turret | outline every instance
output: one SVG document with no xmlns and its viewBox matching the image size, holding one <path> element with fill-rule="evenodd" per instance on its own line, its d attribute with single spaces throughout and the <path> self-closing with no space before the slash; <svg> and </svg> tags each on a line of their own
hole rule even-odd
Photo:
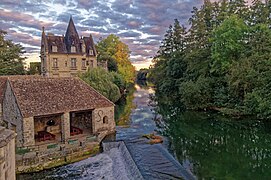
<svg viewBox="0 0 271 180">
<path fill-rule="evenodd" d="M 75 27 L 72 17 L 70 17 L 70 19 L 65 36 L 65 40 L 66 48 L 68 53 L 79 53 L 80 51 L 80 41 L 79 36 Z"/>
</svg>

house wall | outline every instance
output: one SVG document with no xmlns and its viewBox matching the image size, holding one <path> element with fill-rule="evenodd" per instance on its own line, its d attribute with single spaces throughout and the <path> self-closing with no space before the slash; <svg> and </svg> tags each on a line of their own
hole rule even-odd
<svg viewBox="0 0 271 180">
<path fill-rule="evenodd" d="M 46 68 L 50 77 L 67 77 L 76 76 L 78 73 L 87 71 L 87 69 L 92 68 L 96 68 L 97 66 L 97 60 L 95 56 L 90 56 L 74 54 L 56 54 L 51 53 L 53 54 L 47 54 Z M 74 58 L 76 59 L 76 68 L 72 67 L 71 63 L 71 59 Z M 58 65 L 57 69 L 54 65 L 53 59 L 56 58 L 57 58 Z M 89 65 L 86 64 L 86 61 L 85 63 L 85 67 L 82 66 L 82 59 L 84 59 L 89 62 Z"/>
<path fill-rule="evenodd" d="M 34 134 L 35 136 L 34 129 L 34 118 L 32 117 L 28 117 L 30 118 L 24 118 L 23 121 L 23 142 L 22 146 L 24 147 L 29 146 L 34 146 L 35 144 L 35 139 Z"/>
<path fill-rule="evenodd" d="M 14 130 L 17 134 L 16 142 L 16 146 L 21 147 L 23 144 L 23 133 L 22 129 L 23 125 L 23 118 L 20 111 L 16 101 L 16 99 L 13 93 L 9 82 L 7 82 L 7 86 L 3 101 L 3 118 L 4 122 L 8 125 L 8 129 Z"/>
<path fill-rule="evenodd" d="M 0 180 L 15 180 L 15 133 L 2 127 L 0 127 Z"/>
<path fill-rule="evenodd" d="M 92 124 L 93 122 L 93 132 L 94 134 L 98 134 L 99 137 L 97 138 L 101 139 L 103 138 L 108 134 L 113 133 L 115 132 L 115 128 L 114 111 L 114 106 L 110 106 L 112 107 L 99 108 L 95 109 L 94 110 L 92 114 L 93 119 Z M 103 122 L 103 120 L 106 116 L 107 118 L 107 122 Z"/>
<path fill-rule="evenodd" d="M 61 117 L 61 127 L 62 137 L 61 137 L 63 142 L 67 142 L 70 137 L 70 116 L 69 112 L 64 113 Z"/>
</svg>

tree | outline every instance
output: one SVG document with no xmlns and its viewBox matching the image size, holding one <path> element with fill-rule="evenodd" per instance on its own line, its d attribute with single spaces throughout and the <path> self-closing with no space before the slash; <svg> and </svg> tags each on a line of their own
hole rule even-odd
<svg viewBox="0 0 271 180">
<path fill-rule="evenodd" d="M 248 29 L 246 25 L 243 20 L 234 15 L 224 21 L 218 28 L 216 28 L 211 39 L 212 45 L 212 67 L 211 71 L 217 73 L 222 74 L 227 72 L 232 62 L 237 60 L 243 55 L 245 48 L 245 41 L 244 41 L 246 33 L 247 33 Z"/>
<path fill-rule="evenodd" d="M 91 86 L 100 93 L 106 97 L 113 102 L 115 102 L 119 100 L 121 96 L 121 89 L 123 89 L 124 85 L 124 81 L 120 75 L 114 72 L 108 72 L 102 68 L 95 68 L 90 70 L 89 70 L 79 76 L 81 79 Z"/>
<path fill-rule="evenodd" d="M 97 49 L 99 53 L 98 58 L 98 60 L 109 60 L 108 67 L 109 71 L 117 71 L 124 78 L 126 83 L 129 84 L 134 83 L 135 75 L 135 70 L 134 66 L 130 63 L 129 57 L 130 51 L 128 46 L 124 43 L 119 40 L 119 37 L 116 36 L 112 34 L 107 37 L 108 38 L 102 39 L 99 41 L 97 45 Z"/>
<path fill-rule="evenodd" d="M 252 114 L 262 118 L 271 118 L 271 95 L 270 91 L 271 85 L 271 15 L 271 1 L 267 0 L 263 2 L 259 0 L 253 0 L 251 7 L 242 0 L 222 0 L 218 2 L 212 2 L 209 0 L 205 0 L 201 8 L 193 8 L 192 15 L 189 20 L 191 27 L 187 30 L 179 24 L 178 20 L 174 20 L 174 25 L 170 26 L 164 37 L 156 57 L 153 60 L 154 64 L 150 70 L 150 75 L 156 87 L 155 101 L 162 106 L 169 106 L 169 109 L 182 109 L 178 107 L 184 107 L 188 109 L 222 109 L 235 114 Z M 173 103 L 174 107 L 170 107 Z"/>
<path fill-rule="evenodd" d="M 4 32 L 6 31 L 0 30 L 0 75 L 10 75 L 25 74 L 24 66 L 24 62 L 25 58 L 21 57 L 22 56 L 24 52 L 24 48 L 19 44 L 15 44 L 10 40 L 5 40 L 5 35 L 8 33 Z"/>
</svg>

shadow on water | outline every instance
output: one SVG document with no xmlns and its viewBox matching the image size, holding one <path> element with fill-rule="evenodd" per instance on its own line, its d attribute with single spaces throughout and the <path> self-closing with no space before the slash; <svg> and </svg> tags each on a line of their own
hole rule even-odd
<svg viewBox="0 0 271 180">
<path fill-rule="evenodd" d="M 171 139 L 171 148 L 179 161 L 185 168 L 189 169 L 200 179 L 209 179 L 213 178 L 218 179 L 270 179 L 271 167 L 271 122 L 246 119 L 238 120 L 225 117 L 214 113 L 196 112 L 179 112 L 172 116 L 167 116 L 167 130 L 163 133 Z"/>
</svg>

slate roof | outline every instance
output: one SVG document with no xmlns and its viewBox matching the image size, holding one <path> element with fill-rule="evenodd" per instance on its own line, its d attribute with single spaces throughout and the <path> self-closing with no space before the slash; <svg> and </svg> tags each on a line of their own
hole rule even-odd
<svg viewBox="0 0 271 180">
<path fill-rule="evenodd" d="M 10 84 L 17 101 L 19 107 L 23 117 L 28 117 L 46 115 L 74 111 L 87 110 L 96 108 L 109 107 L 114 106 L 114 104 L 91 87 L 83 81 L 78 78 L 67 77 L 63 78 L 49 78 L 38 76 L 9 76 L 8 81 Z"/>
<path fill-rule="evenodd" d="M 43 30 L 42 37 L 42 44 L 44 44 L 49 53 L 53 53 L 57 54 L 60 53 L 77 54 L 81 54 L 86 53 L 87 56 L 93 56 L 89 54 L 89 49 L 93 50 L 93 55 L 96 56 L 97 54 L 95 46 L 91 33 L 89 37 L 81 37 L 80 39 L 73 21 L 72 17 L 71 17 L 67 28 L 65 36 L 56 36 L 51 34 L 45 35 L 45 33 Z M 74 53 L 71 52 L 71 46 L 75 46 L 76 48 L 76 52 Z M 52 52 L 52 46 L 57 46 L 57 52 Z M 82 50 L 82 44 L 85 44 L 85 51 Z"/>
</svg>

